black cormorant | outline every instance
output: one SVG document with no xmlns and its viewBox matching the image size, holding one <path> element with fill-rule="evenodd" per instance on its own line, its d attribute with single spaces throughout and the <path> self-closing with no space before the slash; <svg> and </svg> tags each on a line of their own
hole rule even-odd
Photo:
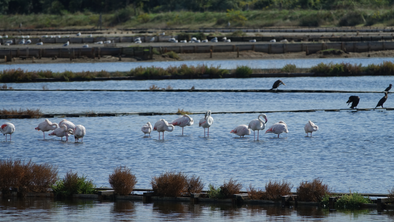
<svg viewBox="0 0 394 222">
<path fill-rule="evenodd" d="M 350 96 L 347 102 L 345 103 L 349 104 L 352 103 L 350 108 L 353 109 L 356 107 L 357 107 L 358 104 L 360 100 L 361 99 L 357 96 Z"/>
</svg>

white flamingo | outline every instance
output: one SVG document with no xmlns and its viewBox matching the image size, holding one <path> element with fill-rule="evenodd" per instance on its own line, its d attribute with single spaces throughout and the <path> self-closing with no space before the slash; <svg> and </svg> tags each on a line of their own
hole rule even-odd
<svg viewBox="0 0 394 222">
<path fill-rule="evenodd" d="M 73 133 L 75 140 L 75 142 L 79 142 L 80 137 L 81 138 L 81 142 L 83 142 L 83 138 L 86 134 L 86 130 L 84 126 L 82 125 L 77 125 L 74 129 Z"/>
<path fill-rule="evenodd" d="M 203 127 L 204 129 L 204 138 L 205 136 L 205 129 L 208 128 L 208 132 L 207 137 L 209 137 L 209 129 L 211 125 L 212 125 L 214 120 L 213 119 L 211 116 L 211 111 L 209 110 L 205 113 L 205 117 L 201 119 L 200 119 L 199 123 L 199 127 Z"/>
<path fill-rule="evenodd" d="M 312 136 L 312 132 L 314 132 L 318 130 L 319 128 L 318 126 L 313 123 L 313 122 L 309 120 L 304 127 L 305 133 L 307 133 L 307 137 L 310 132 L 311 134 L 311 138 Z"/>
<path fill-rule="evenodd" d="M 249 129 L 253 130 L 254 134 L 254 141 L 255 139 L 255 132 L 257 129 L 258 133 L 257 140 L 259 140 L 259 132 L 260 130 L 264 130 L 267 122 L 268 122 L 267 118 L 265 114 L 260 114 L 257 119 L 252 120 L 249 124 L 248 127 Z M 265 121 L 261 118 L 262 116 L 265 120 Z"/>
<path fill-rule="evenodd" d="M 182 137 L 184 132 L 184 127 L 186 126 L 190 126 L 194 124 L 194 120 L 188 115 L 186 114 L 182 116 L 183 117 L 178 118 L 171 123 L 174 126 L 178 126 L 182 128 Z"/>
<path fill-rule="evenodd" d="M 68 40 L 63 46 L 65 47 L 70 46 L 68 45 L 70 44 Z"/>
<path fill-rule="evenodd" d="M 278 121 L 280 122 L 276 123 L 269 128 L 266 132 L 267 133 L 273 133 L 278 135 L 278 139 L 281 133 L 288 133 L 288 129 L 286 123 L 282 121 Z"/>
<path fill-rule="evenodd" d="M 64 136 L 66 137 L 66 143 L 68 140 L 68 135 L 73 133 L 73 128 L 68 128 L 67 125 L 63 124 L 65 125 L 59 126 L 59 128 L 57 128 L 51 133 L 47 135 L 52 136 L 54 136 L 61 137 L 61 141 Z"/>
<path fill-rule="evenodd" d="M 153 129 L 154 131 L 158 131 L 159 133 L 159 141 L 160 139 L 160 132 L 163 132 L 163 141 L 164 139 L 164 131 L 167 131 L 172 132 L 174 130 L 174 126 L 173 125 L 168 123 L 166 120 L 162 119 L 160 119 L 160 120 L 156 122 Z"/>
<path fill-rule="evenodd" d="M 141 129 L 141 130 L 144 134 L 144 136 L 147 134 L 149 134 L 150 137 L 150 132 L 151 134 L 153 128 L 150 122 L 147 122 L 147 124 L 143 125 Z"/>
<path fill-rule="evenodd" d="M 7 141 L 7 134 L 9 134 L 10 136 L 10 140 L 11 142 L 11 133 L 12 135 L 15 131 L 15 127 L 12 123 L 8 122 L 7 122 L 3 124 L 2 123 L 0 130 L 3 135 L 5 135 L 6 139 L 6 143 Z"/>
<path fill-rule="evenodd" d="M 67 129 L 71 129 L 71 133 L 69 134 L 73 134 L 72 128 L 73 129 L 75 129 L 75 124 L 70 121 L 69 121 L 65 119 L 64 119 L 60 122 L 59 122 L 58 126 L 61 127 L 61 126 L 66 125 L 67 127 Z"/>
<path fill-rule="evenodd" d="M 241 137 L 244 137 L 246 135 L 250 135 L 251 132 L 247 125 L 240 125 L 238 126 L 229 133 L 233 133 Z"/>
<path fill-rule="evenodd" d="M 47 119 L 45 119 L 45 121 L 40 123 L 35 129 L 36 130 L 40 131 L 40 129 L 43 133 L 44 141 L 45 139 L 45 132 L 49 131 L 54 130 L 59 127 L 57 123 L 53 123 Z"/>
</svg>

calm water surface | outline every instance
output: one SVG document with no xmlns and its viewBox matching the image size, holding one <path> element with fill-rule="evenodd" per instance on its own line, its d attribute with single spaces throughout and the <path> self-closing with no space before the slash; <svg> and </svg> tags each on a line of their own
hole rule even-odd
<svg viewBox="0 0 394 222">
<path fill-rule="evenodd" d="M 207 190 L 209 184 L 220 185 L 232 178 L 243 184 L 243 191 L 251 184 L 258 188 L 264 189 L 265 184 L 271 180 L 287 180 L 294 185 L 293 192 L 302 181 L 320 178 L 336 192 L 386 193 L 394 185 L 393 136 L 391 126 L 394 120 L 394 112 L 381 110 L 353 112 L 349 111 L 333 112 L 280 112 L 267 114 L 268 126 L 281 120 L 287 123 L 290 132 L 277 139 L 275 135 L 260 133 L 260 141 L 253 141 L 253 135 L 241 138 L 229 133 L 236 125 L 245 124 L 256 118 L 258 114 L 213 114 L 214 122 L 210 130 L 211 138 L 203 138 L 203 129 L 196 124 L 203 115 L 190 115 L 196 122 L 193 126 L 185 128 L 185 136 L 181 136 L 181 127 L 170 133 L 165 133 L 165 141 L 159 141 L 157 132 L 152 133 L 151 138 L 144 138 L 139 128 L 148 121 L 154 123 L 160 119 L 173 120 L 178 117 L 174 115 L 154 116 L 84 117 L 67 119 L 77 124 L 86 126 L 87 134 L 83 143 L 75 143 L 72 137 L 69 142 L 61 142 L 59 138 L 47 137 L 43 140 L 42 133 L 33 130 L 44 119 L 9 119 L 17 127 L 11 142 L 5 142 L 4 137 L 0 137 L 0 159 L 30 159 L 37 163 L 51 163 L 58 166 L 60 178 L 69 170 L 85 175 L 98 186 L 109 186 L 108 177 L 118 165 L 130 167 L 138 179 L 137 188 L 150 188 L 151 178 L 167 171 L 181 171 L 187 174 L 200 176 Z M 194 112 L 211 111 L 253 111 L 340 108 L 346 108 L 346 101 L 350 94 L 328 93 L 211 93 L 113 92 L 8 92 L 0 91 L 1 109 L 38 108 L 45 113 L 106 112 L 175 112 L 178 108 Z M 283 78 L 288 88 L 326 88 L 375 91 L 382 90 L 392 81 L 392 77 L 356 77 L 352 78 Z M 87 88 L 145 88 L 156 81 L 111 81 L 107 82 L 87 82 Z M 90 207 L 82 207 L 79 217 L 95 217 L 97 212 L 110 212 L 105 217 L 127 217 L 127 213 L 114 213 L 112 209 L 116 203 L 94 203 Z M 203 216 L 197 216 L 191 209 L 184 214 L 187 220 L 203 220 L 208 217 L 217 220 L 229 219 L 223 211 L 209 206 L 199 209 Z M 165 219 L 168 215 L 151 206 L 140 203 L 130 203 L 134 210 L 130 217 L 139 216 Z M 219 80 L 207 88 L 221 87 L 225 88 L 245 88 L 249 84 L 257 88 L 259 79 L 230 80 Z M 383 94 L 373 93 L 358 94 L 361 98 L 359 108 L 373 108 Z M 303 128 L 308 119 L 314 121 L 321 129 L 311 137 L 306 137 Z M 48 88 L 83 88 L 83 83 L 50 83 Z M 253 210 L 241 208 L 232 219 L 249 218 L 254 221 Z M 272 218 L 286 221 L 294 217 L 298 220 L 311 219 L 303 216 L 298 212 L 291 211 L 289 215 Z M 15 88 L 41 89 L 42 83 L 10 84 Z M 177 81 L 181 88 L 193 85 L 205 85 L 206 80 Z M 62 210 L 47 210 L 56 215 L 66 214 L 71 205 L 55 202 Z M 361 216 L 365 220 L 390 219 L 372 211 Z M 322 215 L 323 219 L 337 220 L 341 213 Z M 258 210 L 258 216 L 267 219 L 267 210 Z M 389 95 L 386 107 L 394 107 Z M 60 122 L 62 117 L 49 119 L 54 122 Z M 354 219 L 352 214 L 344 214 L 345 218 Z M 176 86 L 175 82 L 169 81 L 162 85 L 170 84 Z M 169 213 L 169 217 L 174 217 L 180 213 Z M 271 87 L 269 82 L 263 88 Z M 238 86 L 237 81 L 242 82 L 242 86 Z M 223 82 L 228 81 L 228 87 Z"/>
<path fill-rule="evenodd" d="M 385 61 L 393 61 L 393 58 L 320 58 L 316 59 L 274 59 L 238 60 L 217 60 L 209 61 L 205 60 L 189 61 L 174 61 L 152 62 L 120 62 L 98 63 L 73 63 L 69 63 L 47 64 L 10 64 L 0 65 L 0 69 L 16 69 L 20 68 L 24 70 L 51 70 L 55 72 L 71 71 L 75 72 L 86 71 L 99 71 L 103 70 L 111 72 L 114 71 L 127 71 L 139 67 L 150 67 L 152 66 L 166 68 L 170 66 L 179 66 L 185 64 L 189 66 L 191 65 L 196 66 L 201 65 L 218 67 L 219 66 L 224 69 L 234 69 L 240 66 L 247 66 L 254 69 L 279 69 L 288 64 L 294 64 L 299 68 L 310 68 L 320 63 L 342 63 L 342 62 L 366 66 L 370 64 L 379 64 Z"/>
</svg>

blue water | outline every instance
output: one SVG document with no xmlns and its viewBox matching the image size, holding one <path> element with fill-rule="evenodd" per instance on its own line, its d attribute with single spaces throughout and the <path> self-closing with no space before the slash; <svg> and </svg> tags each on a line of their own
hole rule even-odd
<svg viewBox="0 0 394 222">
<path fill-rule="evenodd" d="M 385 61 L 389 61 L 393 62 L 394 58 L 318 58 L 316 59 L 270 59 L 242 60 L 215 60 L 209 61 L 205 60 L 189 61 L 174 61 L 152 62 L 119 62 L 97 63 L 73 63 L 69 63 L 47 64 L 4 64 L 0 65 L 0 69 L 17 69 L 19 68 L 30 71 L 37 70 L 50 70 L 56 72 L 71 71 L 75 72 L 88 71 L 99 71 L 103 70 L 111 72 L 118 71 L 127 71 L 139 67 L 150 67 L 152 66 L 166 68 L 170 66 L 179 66 L 184 64 L 196 66 L 201 65 L 219 67 L 225 69 L 234 69 L 240 66 L 247 66 L 254 69 L 279 69 L 288 64 L 295 64 L 299 68 L 310 68 L 320 63 L 341 63 L 343 62 L 353 64 L 361 64 L 364 66 L 371 64 L 379 64 Z"/>
<path fill-rule="evenodd" d="M 185 128 L 185 136 L 181 136 L 181 128 L 176 128 L 173 132 L 165 133 L 165 141 L 158 140 L 158 132 L 153 132 L 150 138 L 145 138 L 139 128 L 148 121 L 153 124 L 163 118 L 169 121 L 176 119 L 176 115 L 152 116 L 85 117 L 67 119 L 77 124 L 83 124 L 88 131 L 83 143 L 75 143 L 72 137 L 69 142 L 61 142 L 59 138 L 47 137 L 44 141 L 41 133 L 33 129 L 44 119 L 20 119 L 0 120 L 1 123 L 11 121 L 16 127 L 16 132 L 12 136 L 12 142 L 5 142 L 4 137 L 0 137 L 0 159 L 31 159 L 36 163 L 50 163 L 58 166 L 60 178 L 69 170 L 88 176 L 96 186 L 109 186 L 108 177 L 117 166 L 128 166 L 137 177 L 137 188 L 150 188 L 151 178 L 167 171 L 181 171 L 187 174 L 200 176 L 207 190 L 209 184 L 220 185 L 232 178 L 243 184 L 243 191 L 251 184 L 257 188 L 264 189 L 265 184 L 271 180 L 285 180 L 292 183 L 294 192 L 302 181 L 310 181 L 318 177 L 335 192 L 387 193 L 394 185 L 394 162 L 392 157 L 394 153 L 394 138 L 391 129 L 394 118 L 393 112 L 380 109 L 374 111 L 308 112 L 277 112 L 267 114 L 268 120 L 267 127 L 283 119 L 289 127 L 289 133 L 281 135 L 278 140 L 275 135 L 260 133 L 260 141 L 253 141 L 253 134 L 242 139 L 229 132 L 239 124 L 247 124 L 258 116 L 255 114 L 215 114 L 209 140 L 203 137 L 203 129 L 198 127 L 198 122 L 203 115 L 191 115 L 197 124 Z M 38 108 L 45 113 L 114 112 L 175 112 L 178 108 L 193 112 L 214 111 L 277 111 L 304 109 L 347 108 L 346 101 L 350 94 L 330 93 L 199 93 L 192 92 L 178 93 L 154 92 L 24 92 L 0 91 L 0 109 Z M 288 88 L 298 89 L 303 88 L 371 90 L 382 90 L 392 81 L 394 77 L 355 77 L 351 78 L 289 78 L 283 79 Z M 187 85 L 204 86 L 207 80 L 168 81 L 130 81 L 86 82 L 87 88 L 144 88 L 153 83 L 164 83 L 183 88 Z M 230 80 L 216 80 L 208 88 L 257 87 L 262 79 Z M 373 108 L 383 94 L 373 93 L 358 94 L 361 100 L 358 108 Z M 303 127 L 308 120 L 315 122 L 321 128 L 311 137 L 306 137 Z M 49 83 L 49 88 L 84 88 L 83 82 Z M 102 208 L 110 209 L 114 203 L 93 204 L 92 208 L 82 210 L 85 214 L 93 216 Z M 204 216 L 218 220 L 228 219 L 221 210 L 212 212 L 206 208 Z M 28 84 L 9 84 L 16 88 L 42 89 L 42 83 L 30 83 Z M 246 208 L 231 219 L 247 218 L 250 214 Z M 136 212 L 144 211 L 150 217 L 156 217 L 157 212 L 146 211 L 146 205 L 142 205 Z M 390 96 L 385 106 L 393 107 Z M 60 122 L 63 117 L 49 119 L 53 122 Z M 158 216 L 167 216 L 159 211 Z M 269 82 L 263 88 L 271 86 Z M 222 81 L 229 83 L 227 87 Z"/>
</svg>

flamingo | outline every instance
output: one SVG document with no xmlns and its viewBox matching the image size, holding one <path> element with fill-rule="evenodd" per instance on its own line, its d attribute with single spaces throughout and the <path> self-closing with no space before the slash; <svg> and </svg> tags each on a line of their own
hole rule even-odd
<svg viewBox="0 0 394 222">
<path fill-rule="evenodd" d="M 45 119 L 45 121 L 40 123 L 35 129 L 36 130 L 40 131 L 40 129 L 43 133 L 44 139 L 45 141 L 45 132 L 52 130 L 54 130 L 60 126 L 56 123 L 53 123 L 47 119 Z"/>
<path fill-rule="evenodd" d="M 164 131 L 167 131 L 172 132 L 174 130 L 174 126 L 173 125 L 168 123 L 166 120 L 162 119 L 160 119 L 160 120 L 156 122 L 153 129 L 154 131 L 158 131 L 159 133 L 159 141 L 160 139 L 160 132 L 163 132 L 163 141 L 164 139 Z M 171 130 L 169 129 L 171 126 Z"/>
<path fill-rule="evenodd" d="M 68 140 L 68 134 L 72 134 L 73 132 L 73 128 L 68 128 L 66 124 L 59 126 L 59 128 L 57 128 L 51 133 L 47 135 L 52 136 L 54 136 L 61 137 L 61 141 L 63 136 L 67 137 L 66 138 L 66 143 Z"/>
<path fill-rule="evenodd" d="M 68 40 L 63 46 L 65 47 L 70 46 L 68 45 L 70 44 Z"/>
<path fill-rule="evenodd" d="M 6 143 L 7 141 L 7 135 L 5 134 L 9 134 L 10 136 L 10 142 L 11 140 L 11 133 L 12 135 L 15 131 L 15 127 L 12 123 L 8 122 L 7 122 L 2 125 L 1 126 L 0 130 L 2 134 L 6 136 Z"/>
<path fill-rule="evenodd" d="M 81 142 L 83 142 L 83 138 L 86 134 L 86 130 L 84 126 L 82 125 L 77 125 L 74 129 L 73 133 L 74 135 L 75 141 L 78 142 L 79 142 L 79 138 L 81 138 Z"/>
<path fill-rule="evenodd" d="M 278 121 L 280 122 L 276 123 L 269 128 L 266 132 L 267 133 L 271 133 L 278 134 L 278 139 L 280 134 L 286 132 L 284 133 L 288 133 L 288 129 L 286 123 L 282 121 Z"/>
<path fill-rule="evenodd" d="M 60 122 L 59 122 L 58 126 L 60 127 L 64 125 L 66 125 L 68 129 L 75 129 L 75 124 L 70 121 L 69 121 L 65 119 L 64 119 Z M 73 134 L 73 132 L 72 130 L 70 134 Z"/>
<path fill-rule="evenodd" d="M 313 122 L 309 120 L 307 124 L 304 127 L 305 133 L 307 133 L 307 137 L 310 132 L 311 134 L 311 138 L 312 136 L 312 132 L 316 131 L 320 128 L 318 126 L 313 123 Z"/>
<path fill-rule="evenodd" d="M 199 127 L 203 127 L 204 129 L 204 138 L 205 136 L 205 129 L 208 128 L 208 132 L 207 137 L 209 137 L 209 129 L 210 127 L 213 123 L 213 118 L 211 116 L 211 111 L 209 110 L 205 113 L 205 117 L 201 119 L 200 119 L 199 123 Z"/>
<path fill-rule="evenodd" d="M 251 132 L 247 125 L 240 125 L 238 126 L 229 133 L 233 133 L 241 137 L 244 137 L 246 135 L 250 135 Z"/>
<path fill-rule="evenodd" d="M 248 127 L 250 129 L 254 131 L 254 141 L 255 139 L 255 132 L 257 129 L 258 133 L 257 140 L 259 140 L 259 132 L 260 130 L 264 130 L 267 122 L 268 122 L 267 118 L 265 114 L 260 114 L 257 119 L 252 120 L 249 124 Z M 259 117 L 264 117 L 265 121 L 261 118 Z"/>
<path fill-rule="evenodd" d="M 188 115 L 186 114 L 181 117 L 173 121 L 171 124 L 175 126 L 178 126 L 182 128 L 182 135 L 183 137 L 184 127 L 186 126 L 190 126 L 194 124 L 194 120 Z"/>
<path fill-rule="evenodd" d="M 145 134 L 149 134 L 149 137 L 152 130 L 152 126 L 150 122 L 147 122 L 147 124 L 143 125 L 141 129 L 141 130 L 144 134 L 145 137 Z"/>
</svg>

